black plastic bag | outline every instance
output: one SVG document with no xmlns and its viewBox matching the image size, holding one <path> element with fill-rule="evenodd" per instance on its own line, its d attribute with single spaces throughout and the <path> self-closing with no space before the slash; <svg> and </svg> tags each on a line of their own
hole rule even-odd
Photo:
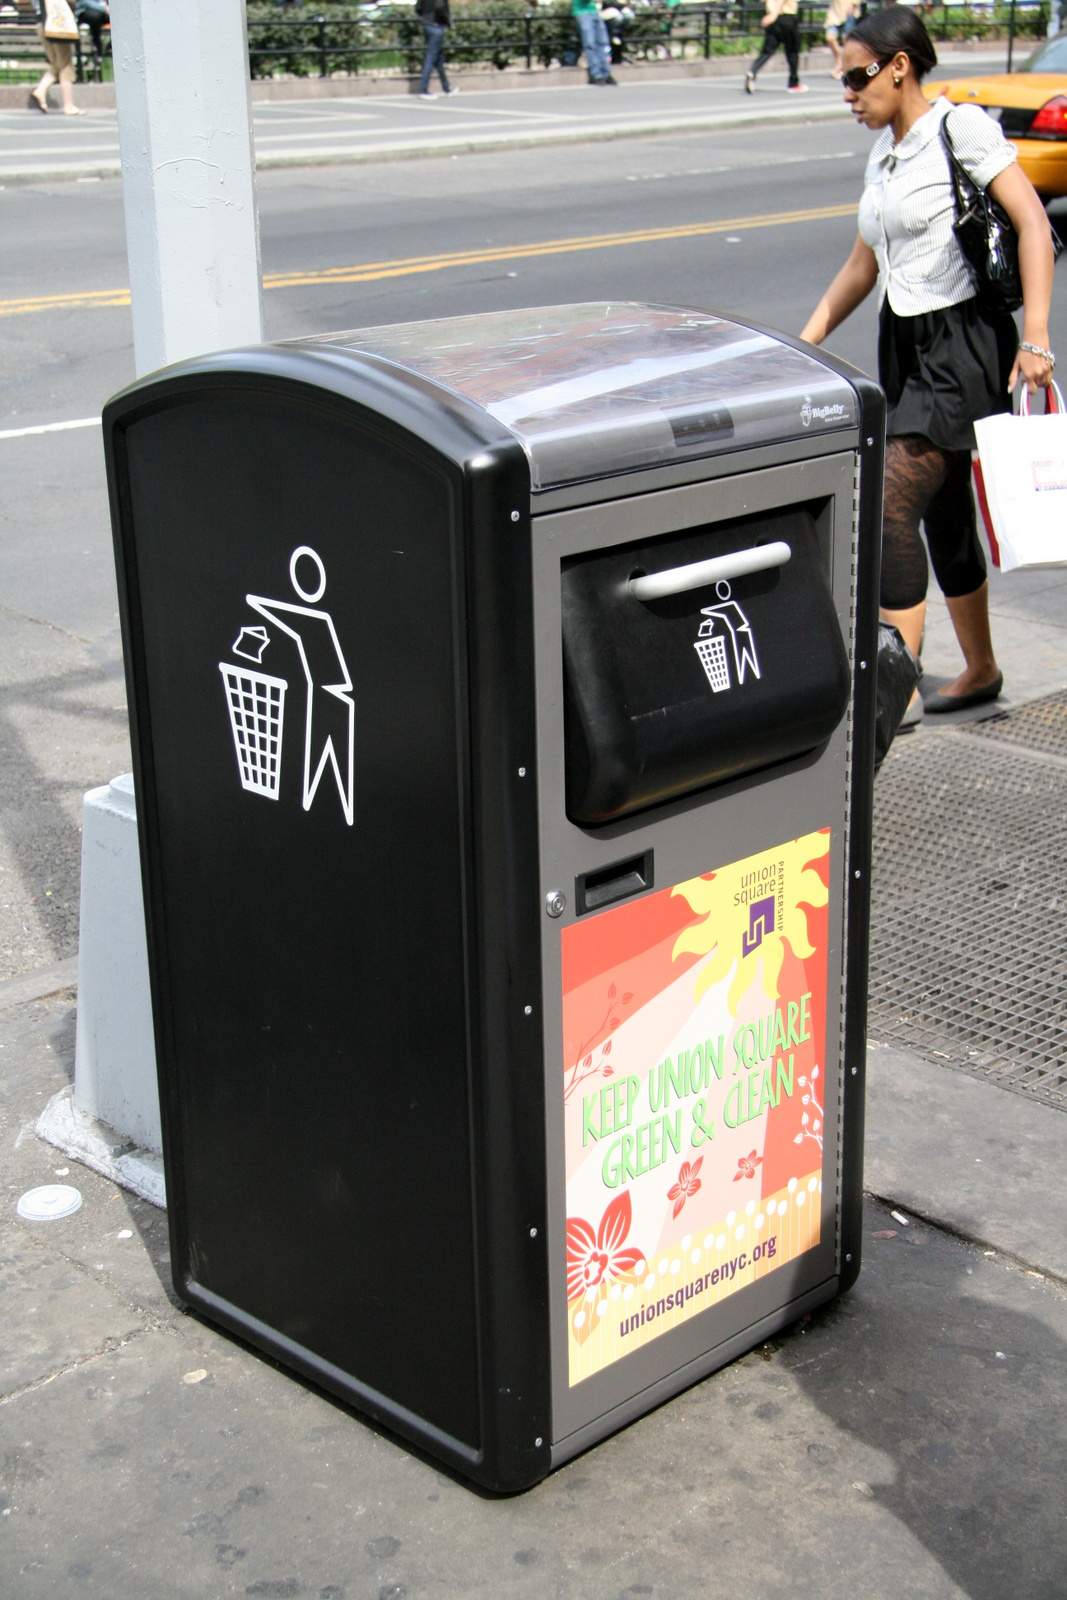
<svg viewBox="0 0 1067 1600">
<path fill-rule="evenodd" d="M 878 631 L 875 744 L 875 771 L 879 768 L 886 756 L 921 674 L 919 665 L 896 627 L 879 620 Z"/>
</svg>

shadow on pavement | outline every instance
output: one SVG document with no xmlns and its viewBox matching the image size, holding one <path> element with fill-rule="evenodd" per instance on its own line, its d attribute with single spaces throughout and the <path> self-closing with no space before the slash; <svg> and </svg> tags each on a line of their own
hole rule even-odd
<svg viewBox="0 0 1067 1600">
<path fill-rule="evenodd" d="M 111 709 L 94 702 L 93 695 L 114 679 L 114 669 L 90 666 L 19 682 L 7 675 L 7 684 L 0 692 L 0 827 L 4 842 L 0 847 L 22 883 L 3 898 L 12 902 L 0 915 L 0 963 L 14 974 L 44 964 L 34 946 L 43 940 L 53 961 L 71 955 L 77 950 L 80 873 L 80 797 L 84 790 L 115 775 L 111 772 L 86 774 L 89 753 L 102 742 L 109 746 L 123 742 L 127 726 L 126 708 Z M 67 728 L 77 728 L 77 743 L 72 745 Z M 31 912 L 35 927 L 24 927 Z M 121 681 L 115 693 L 124 698 Z"/>
<path fill-rule="evenodd" d="M 1067 1533 L 1062 1486 L 1067 1476 L 1067 1435 L 1063 1427 L 1064 1341 L 1040 1315 L 1056 1301 L 1062 1321 L 1062 1297 L 1056 1289 L 923 1225 L 904 1227 L 869 1204 L 865 1268 L 855 1288 L 781 1343 L 781 1359 L 823 1413 L 844 1433 L 893 1462 L 891 1481 L 853 1486 L 891 1514 L 920 1541 L 970 1600 L 1002 1600 L 1010 1593 L 1031 1600 L 1062 1600 L 1067 1593 Z M 871 1232 L 896 1231 L 893 1239 L 871 1239 Z"/>
</svg>

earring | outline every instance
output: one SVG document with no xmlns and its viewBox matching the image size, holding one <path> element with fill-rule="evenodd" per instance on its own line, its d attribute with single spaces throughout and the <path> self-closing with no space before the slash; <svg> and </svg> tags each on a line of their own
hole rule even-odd
<svg viewBox="0 0 1067 1600">
<path fill-rule="evenodd" d="M 894 77 L 893 80 L 894 87 L 900 88 L 902 81 L 902 77 Z"/>
</svg>

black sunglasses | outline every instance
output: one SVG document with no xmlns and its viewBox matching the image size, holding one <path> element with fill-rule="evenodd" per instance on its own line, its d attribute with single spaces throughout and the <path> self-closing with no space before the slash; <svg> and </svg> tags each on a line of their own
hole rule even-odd
<svg viewBox="0 0 1067 1600">
<path fill-rule="evenodd" d="M 842 84 L 854 92 L 859 93 L 868 86 L 869 82 L 881 72 L 890 62 L 894 58 L 890 57 L 880 60 L 873 61 L 865 67 L 857 67 L 844 72 L 840 80 Z"/>
</svg>

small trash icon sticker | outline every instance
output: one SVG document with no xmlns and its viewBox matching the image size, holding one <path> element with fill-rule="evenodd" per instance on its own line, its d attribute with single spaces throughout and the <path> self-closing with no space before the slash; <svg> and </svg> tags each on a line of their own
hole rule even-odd
<svg viewBox="0 0 1067 1600">
<path fill-rule="evenodd" d="M 761 676 L 751 624 L 741 606 L 731 598 L 731 585 L 723 580 L 715 586 L 720 604 L 702 608 L 701 613 L 705 620 L 701 623 L 697 640 L 694 646 L 713 692 L 717 694 L 728 690 L 733 686 L 726 643 L 731 645 L 737 686 L 743 685 L 748 668 L 758 680 Z"/>
<path fill-rule="evenodd" d="M 247 593 L 246 603 L 294 645 L 306 684 L 302 806 L 309 811 L 327 769 L 332 770 L 346 823 L 353 825 L 354 716 L 353 685 L 330 612 L 317 608 L 326 588 L 325 566 L 316 552 L 308 546 L 299 546 L 290 556 L 289 573 L 294 592 L 304 604 Z M 224 684 L 242 788 L 272 800 L 280 799 L 288 679 L 226 660 L 218 663 Z M 260 665 L 276 637 L 267 626 L 243 625 L 231 647 L 233 655 Z M 315 578 L 310 588 L 302 585 L 299 575 L 301 564 L 314 566 Z"/>
</svg>

